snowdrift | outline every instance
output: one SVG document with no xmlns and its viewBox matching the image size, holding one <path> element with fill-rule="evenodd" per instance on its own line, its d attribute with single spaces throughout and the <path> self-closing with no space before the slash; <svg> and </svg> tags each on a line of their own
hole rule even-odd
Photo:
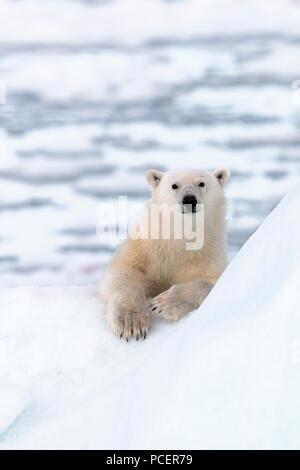
<svg viewBox="0 0 300 470">
<path fill-rule="evenodd" d="M 94 286 L 85 287 L 17 288 L 0 290 L 0 448 L 61 448 L 121 448 L 197 449 L 206 448 L 299 448 L 300 436 L 300 316 L 298 302 L 300 283 L 300 223 L 299 219 L 300 191 L 300 186 L 290 192 L 246 244 L 227 269 L 201 308 L 179 323 L 170 324 L 157 320 L 147 341 L 125 343 L 112 336 L 104 321 L 102 307 L 94 292 Z"/>
</svg>

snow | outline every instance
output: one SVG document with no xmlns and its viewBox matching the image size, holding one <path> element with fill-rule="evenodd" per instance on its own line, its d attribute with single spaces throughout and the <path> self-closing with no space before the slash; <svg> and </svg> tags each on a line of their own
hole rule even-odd
<svg viewBox="0 0 300 470">
<path fill-rule="evenodd" d="M 1 0 L 1 18 L 6 20 L 1 22 L 0 35 L 0 40 L 13 42 L 20 41 L 34 43 L 40 41 L 47 43 L 52 43 L 54 38 L 63 45 L 70 40 L 73 44 L 102 42 L 106 44 L 115 44 L 118 40 L 126 44 L 137 44 L 151 40 L 153 33 L 163 39 L 168 39 L 173 36 L 188 39 L 200 34 L 214 34 L 223 29 L 229 36 L 254 30 L 260 33 L 273 32 L 282 29 L 290 34 L 298 34 L 300 9 L 292 10 L 289 6 L 297 2 L 282 0 L 276 0 L 263 2 L 256 0 L 233 1 L 229 0 L 202 0 L 200 5 L 199 0 L 189 0 L 188 5 L 181 1 L 172 2 L 153 0 L 124 0 L 117 2 L 111 1 L 96 5 L 92 8 L 85 8 L 84 4 L 58 0 L 44 1 L 39 23 L 35 21 L 35 12 L 40 9 L 41 0 L 27 0 L 16 7 L 14 3 L 9 0 Z M 75 38 L 72 34 L 74 30 L 78 31 Z M 32 26 L 24 29 L 24 24 Z M 55 22 L 48 20 L 55 17 Z"/>
<path fill-rule="evenodd" d="M 131 448 L 184 449 L 203 448 L 278 449 L 299 448 L 300 392 L 300 325 L 298 299 L 300 284 L 299 217 L 300 185 L 289 193 L 239 252 L 200 309 L 176 324 L 155 320 L 147 341 L 122 342 L 111 334 L 105 322 L 103 307 L 96 294 L 94 285 L 75 287 L 23 287 L 2 289 L 0 295 L 0 449 L 54 449 Z"/>
</svg>

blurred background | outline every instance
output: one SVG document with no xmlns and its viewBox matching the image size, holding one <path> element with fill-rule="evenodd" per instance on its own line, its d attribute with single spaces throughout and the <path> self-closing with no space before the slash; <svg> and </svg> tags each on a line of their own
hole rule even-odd
<svg viewBox="0 0 300 470">
<path fill-rule="evenodd" d="M 146 170 L 153 167 L 163 170 L 193 168 L 212 170 L 219 167 L 229 167 L 233 175 L 227 192 L 229 197 L 229 255 L 231 259 L 288 190 L 300 179 L 300 160 L 299 107 L 296 102 L 297 86 L 294 81 L 300 79 L 300 2 L 283 0 L 31 0 L 0 0 L 0 80 L 6 84 L 6 104 L 0 104 L 0 286 L 35 284 L 73 284 L 95 282 L 118 245 L 115 239 L 103 241 L 96 237 L 97 209 L 100 202 L 113 200 L 125 194 L 134 202 L 146 201 L 150 194 L 145 177 Z"/>
</svg>

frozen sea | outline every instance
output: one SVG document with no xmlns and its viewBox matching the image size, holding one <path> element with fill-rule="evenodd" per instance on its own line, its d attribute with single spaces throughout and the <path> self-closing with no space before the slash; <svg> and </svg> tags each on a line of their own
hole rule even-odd
<svg viewBox="0 0 300 470">
<path fill-rule="evenodd" d="M 295 1 L 168 0 L 0 0 L 0 84 L 6 85 L 6 103 L 0 106 L 0 286 L 94 283 L 119 243 L 112 237 L 100 238 L 95 234 L 100 203 L 113 201 L 120 195 L 127 195 L 131 202 L 144 202 L 150 196 L 144 173 L 149 168 L 169 169 L 197 168 L 208 170 L 223 167 L 231 168 L 232 178 L 227 192 L 229 199 L 228 230 L 229 258 L 233 257 L 266 216 L 300 177 L 300 99 L 297 89 L 300 78 L 300 3 Z"/>
</svg>

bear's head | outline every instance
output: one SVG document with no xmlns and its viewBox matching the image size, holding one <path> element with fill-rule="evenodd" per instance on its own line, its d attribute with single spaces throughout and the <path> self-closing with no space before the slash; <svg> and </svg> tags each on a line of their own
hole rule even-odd
<svg viewBox="0 0 300 470">
<path fill-rule="evenodd" d="M 151 202 L 159 204 L 163 203 L 170 205 L 177 204 L 180 209 L 183 213 L 188 212 L 196 212 L 203 204 L 205 209 L 209 211 L 221 206 L 225 199 L 224 194 L 224 189 L 230 177 L 230 171 L 227 169 L 220 169 L 213 172 L 194 171 L 176 172 L 168 172 L 164 173 L 158 170 L 151 169 L 147 173 L 147 179 L 152 189 L 153 193 Z"/>
</svg>

